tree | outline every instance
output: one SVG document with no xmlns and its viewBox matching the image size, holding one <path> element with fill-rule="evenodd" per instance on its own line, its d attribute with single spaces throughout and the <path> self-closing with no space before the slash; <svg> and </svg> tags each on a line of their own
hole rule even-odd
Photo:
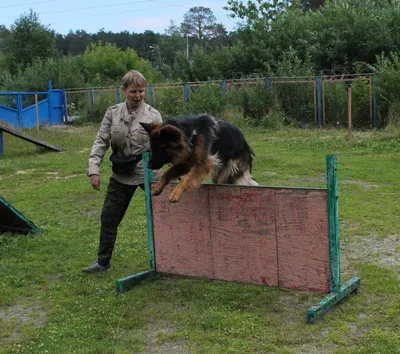
<svg viewBox="0 0 400 354">
<path fill-rule="evenodd" d="M 23 14 L 17 19 L 11 27 L 11 31 L 7 41 L 9 53 L 10 65 L 15 69 L 18 64 L 22 64 L 24 66 L 31 64 L 36 59 L 45 59 L 54 56 L 56 52 L 55 48 L 55 34 L 49 27 L 40 23 L 38 15 L 34 12 L 31 9 L 28 15 Z"/>
<path fill-rule="evenodd" d="M 114 44 L 107 43 L 103 45 L 100 41 L 98 44 L 92 44 L 88 46 L 82 58 L 84 70 L 88 81 L 97 86 L 100 85 L 118 84 L 123 75 L 128 71 L 132 69 L 140 71 L 150 83 L 160 79 L 160 74 L 152 68 L 149 61 L 141 59 L 135 51 L 129 48 L 124 51 L 119 48 Z"/>
<path fill-rule="evenodd" d="M 216 19 L 211 9 L 200 6 L 191 8 L 184 16 L 184 20 L 181 25 L 181 32 L 186 36 L 194 37 L 201 41 L 215 37 L 218 32 L 221 32 L 221 25 L 217 25 Z"/>
<path fill-rule="evenodd" d="M 8 51 L 8 47 L 7 43 L 9 39 L 10 32 L 4 25 L 0 25 L 0 54 L 6 54 Z"/>
<path fill-rule="evenodd" d="M 224 9 L 232 12 L 231 17 L 234 18 L 239 18 L 247 21 L 247 25 L 253 27 L 260 23 L 268 25 L 281 13 L 293 7 L 297 7 L 298 5 L 296 1 L 284 0 L 272 0 L 266 1 L 256 0 L 256 2 L 249 0 L 246 5 L 240 0 L 228 0 L 228 6 L 224 7 Z"/>
</svg>

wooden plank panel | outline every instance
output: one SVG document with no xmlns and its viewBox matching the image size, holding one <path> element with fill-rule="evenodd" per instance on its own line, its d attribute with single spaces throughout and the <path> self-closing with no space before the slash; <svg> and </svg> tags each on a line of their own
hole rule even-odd
<svg viewBox="0 0 400 354">
<path fill-rule="evenodd" d="M 278 248 L 279 287 L 318 292 L 329 292 L 329 259 L 328 240 L 327 207 L 326 191 L 314 191 L 299 189 L 276 189 L 276 210 L 277 216 L 276 225 Z"/>
<path fill-rule="evenodd" d="M 182 198 L 178 203 L 170 203 L 167 198 L 175 184 L 168 185 L 161 195 L 152 198 L 154 232 L 156 267 L 157 272 L 161 272 L 192 276 L 212 278 L 213 273 L 212 266 L 212 258 L 210 234 L 209 200 L 208 189 L 203 186 L 198 190 L 186 192 Z"/>
<path fill-rule="evenodd" d="M 228 186 L 219 186 L 218 188 L 212 187 L 210 202 L 212 243 L 214 278 L 229 281 L 259 284 L 270 286 L 278 286 L 278 277 L 276 243 L 274 204 L 274 189 Z"/>
<path fill-rule="evenodd" d="M 177 204 L 170 204 L 167 197 L 175 184 L 167 187 L 161 196 L 152 197 L 156 262 L 157 271 L 176 274 L 256 284 L 309 291 L 329 292 L 329 264 L 326 190 L 292 188 L 203 185 L 196 191 L 187 192 Z"/>
</svg>

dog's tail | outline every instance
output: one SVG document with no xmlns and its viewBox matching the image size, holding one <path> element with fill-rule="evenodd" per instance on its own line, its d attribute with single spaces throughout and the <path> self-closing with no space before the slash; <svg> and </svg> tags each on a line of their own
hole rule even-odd
<svg viewBox="0 0 400 354">
<path fill-rule="evenodd" d="M 218 154 L 211 156 L 213 171 L 212 178 L 214 183 L 223 184 L 248 185 L 246 186 L 256 186 L 260 185 L 254 180 L 251 173 L 252 167 L 252 162 L 254 154 L 253 150 L 249 147 L 247 153 L 242 155 L 237 158 L 223 161 L 219 158 Z"/>
</svg>

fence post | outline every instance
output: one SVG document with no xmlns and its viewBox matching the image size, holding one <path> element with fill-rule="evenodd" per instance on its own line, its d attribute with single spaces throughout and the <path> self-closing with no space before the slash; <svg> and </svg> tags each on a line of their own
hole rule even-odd
<svg viewBox="0 0 400 354">
<path fill-rule="evenodd" d="M 377 123 L 377 85 L 375 77 L 373 79 L 372 77 L 373 95 L 373 122 L 375 126 Z"/>
<path fill-rule="evenodd" d="M 93 121 L 94 117 L 93 118 L 94 112 L 94 101 L 93 88 L 90 88 L 89 91 L 90 108 L 90 121 Z"/>
<path fill-rule="evenodd" d="M 322 126 L 323 124 L 323 116 L 322 97 L 322 78 L 320 77 L 316 77 L 317 95 L 317 113 L 319 125 Z"/>
<path fill-rule="evenodd" d="M 150 84 L 149 87 L 149 96 L 150 106 L 154 107 L 155 102 L 154 101 L 154 92 L 153 85 Z"/>
<path fill-rule="evenodd" d="M 223 94 L 224 99 L 226 100 L 227 96 L 227 81 L 225 80 L 224 79 L 221 83 Z"/>
<path fill-rule="evenodd" d="M 348 95 L 348 132 L 351 133 L 352 131 L 352 89 L 351 82 L 346 82 L 346 84 Z"/>
<path fill-rule="evenodd" d="M 23 116 L 22 98 L 22 97 L 21 93 L 17 93 L 16 96 L 16 100 L 18 116 L 18 127 L 16 128 L 22 128 L 23 126 L 22 122 Z"/>
<path fill-rule="evenodd" d="M 36 90 L 34 94 L 35 108 L 36 125 L 36 129 L 39 130 L 39 119 L 38 102 L 38 95 Z"/>
<path fill-rule="evenodd" d="M 63 90 L 64 107 L 64 113 L 65 121 L 63 122 L 68 122 L 68 113 L 67 98 L 67 94 L 65 90 Z"/>
<path fill-rule="evenodd" d="M 266 90 L 267 94 L 270 94 L 271 90 L 271 80 L 267 78 L 266 81 Z"/>
<path fill-rule="evenodd" d="M 188 103 L 190 99 L 190 94 L 189 85 L 188 83 L 184 83 L 184 98 L 186 103 Z"/>
<path fill-rule="evenodd" d="M 52 88 L 52 81 L 50 80 L 48 80 L 48 98 L 49 116 L 49 125 L 51 125 L 53 120 L 53 105 Z"/>
<path fill-rule="evenodd" d="M 121 103 L 121 100 L 120 87 L 117 87 L 116 90 L 117 103 Z"/>
<path fill-rule="evenodd" d="M 0 155 L 4 155 L 4 148 L 3 141 L 4 143 L 3 136 L 3 131 L 0 127 Z"/>
</svg>

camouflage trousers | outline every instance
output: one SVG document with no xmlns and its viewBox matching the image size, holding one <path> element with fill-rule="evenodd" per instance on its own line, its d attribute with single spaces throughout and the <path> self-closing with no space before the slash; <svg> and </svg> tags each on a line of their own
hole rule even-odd
<svg viewBox="0 0 400 354">
<path fill-rule="evenodd" d="M 117 236 L 117 230 L 124 216 L 138 185 L 126 185 L 119 182 L 112 177 L 109 182 L 101 215 L 101 221 L 100 240 L 97 258 L 99 264 L 103 265 L 107 265 L 110 263 Z M 139 186 L 144 189 L 143 185 Z"/>
</svg>

